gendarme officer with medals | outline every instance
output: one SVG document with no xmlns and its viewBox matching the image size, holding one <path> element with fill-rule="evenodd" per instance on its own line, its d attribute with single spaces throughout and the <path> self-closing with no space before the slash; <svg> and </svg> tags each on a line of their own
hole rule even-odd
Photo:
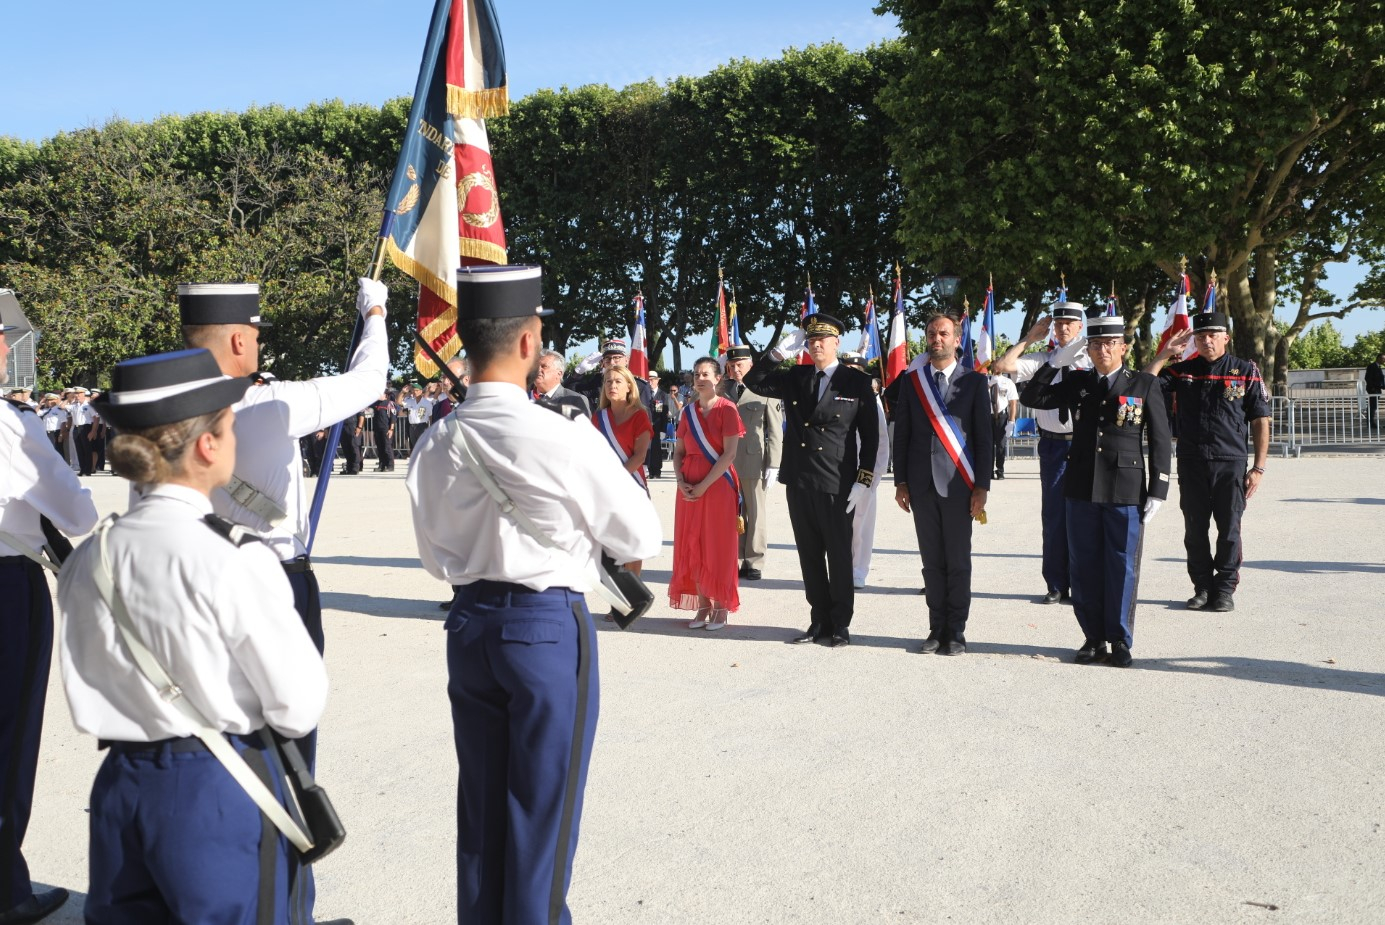
<svg viewBox="0 0 1385 925">
<path fill-rule="evenodd" d="M 0 548 L 0 922 L 9 925 L 37 922 L 59 908 L 69 896 L 61 887 L 35 894 L 22 848 L 29 820 L 35 785 L 55 622 L 45 570 L 57 564 L 43 553 L 53 529 L 72 535 L 90 531 L 99 517 L 91 496 L 54 446 L 38 414 L 17 399 L 0 402 Z M 0 384 L 7 378 L 8 344 L 6 334 L 15 328 L 0 324 Z"/>
<path fill-rule="evenodd" d="M 854 603 L 852 560 L 852 510 L 869 495 L 880 436 L 874 394 L 869 376 L 837 361 L 843 323 L 835 318 L 820 311 L 803 319 L 803 328 L 788 335 L 756 363 L 745 376 L 745 386 L 753 392 L 782 401 L 786 426 L 779 481 L 786 486 L 786 500 L 811 613 L 808 630 L 791 640 L 795 643 L 819 642 L 832 647 L 849 645 Z M 779 368 L 785 359 L 797 356 L 805 346 L 813 364 Z"/>
<path fill-rule="evenodd" d="M 1188 572 L 1195 592 L 1187 603 L 1188 609 L 1218 612 L 1232 611 L 1242 558 L 1241 521 L 1248 499 L 1253 496 L 1265 472 L 1271 425 L 1268 395 L 1256 363 L 1227 354 L 1229 318 L 1222 312 L 1204 312 L 1194 317 L 1192 331 L 1173 337 L 1145 371 L 1158 376 L 1175 410 L 1179 469 L 1180 503 L 1184 517 Z M 1182 356 L 1191 336 L 1198 355 L 1164 366 L 1174 356 Z M 1247 471 L 1247 438 L 1253 444 L 1254 462 Z M 1208 534 L 1213 520 L 1218 534 L 1214 553 Z"/>
<path fill-rule="evenodd" d="M 1053 362 L 1040 368 L 1022 391 L 1021 402 L 1035 409 L 1068 409 L 1074 425 L 1065 481 L 1073 608 L 1086 640 L 1074 659 L 1081 664 L 1104 661 L 1121 668 L 1132 663 L 1133 628 L 1143 529 L 1168 495 L 1171 445 L 1162 389 L 1155 376 L 1126 369 L 1124 321 L 1119 315 L 1088 318 L 1086 349 L 1094 368 L 1066 372 L 1058 379 L 1060 368 L 1083 346 L 1076 340 L 1055 352 Z"/>
<path fill-rule="evenodd" d="M 542 355 L 542 287 L 539 267 L 464 267 L 457 274 L 457 333 L 466 346 L 472 372 L 466 401 L 424 434 L 406 476 L 421 564 L 434 576 L 458 588 L 444 627 L 455 743 L 459 767 L 457 803 L 458 921 L 470 925 L 571 922 L 566 902 L 599 703 L 596 634 L 582 594 L 595 583 L 603 550 L 618 563 L 653 558 L 662 546 L 662 532 L 653 504 L 586 419 L 568 420 L 531 401 L 530 386 Z M 555 545 L 542 545 L 507 512 L 511 504 Z M 463 461 L 470 451 L 507 499 L 505 509 L 483 482 L 484 471 Z"/>
</svg>

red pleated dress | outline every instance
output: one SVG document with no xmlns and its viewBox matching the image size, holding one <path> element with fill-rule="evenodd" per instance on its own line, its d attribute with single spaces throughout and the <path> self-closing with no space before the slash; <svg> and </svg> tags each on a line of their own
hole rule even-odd
<svg viewBox="0 0 1385 925">
<path fill-rule="evenodd" d="M 672 576 L 668 588 L 670 604 L 674 609 L 697 610 L 699 593 L 732 613 L 738 610 L 739 535 L 737 528 L 739 505 L 737 489 L 725 478 L 720 478 L 698 500 L 688 501 L 679 494 L 676 501 Z M 706 476 L 723 450 L 727 437 L 744 437 L 745 431 L 736 404 L 719 396 L 708 413 L 703 415 L 695 400 L 684 407 L 676 433 L 683 446 L 682 466 L 685 480 L 696 485 Z M 697 413 L 714 459 L 708 460 L 690 431 L 690 417 Z"/>
</svg>

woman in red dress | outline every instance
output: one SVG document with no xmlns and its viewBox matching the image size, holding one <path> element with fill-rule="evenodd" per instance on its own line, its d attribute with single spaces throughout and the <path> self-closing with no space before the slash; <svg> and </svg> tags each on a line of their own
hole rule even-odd
<svg viewBox="0 0 1385 925">
<path fill-rule="evenodd" d="M 738 611 L 738 556 L 739 482 L 733 466 L 738 442 L 745 432 L 736 404 L 716 393 L 722 370 L 716 360 L 706 356 L 694 364 L 694 394 L 681 413 L 673 459 L 679 491 L 676 503 L 673 572 L 669 585 L 670 605 L 676 609 L 697 609 L 689 628 L 722 629 L 730 612 Z"/>
<path fill-rule="evenodd" d="M 651 419 L 640 401 L 635 378 L 628 368 L 612 366 L 605 371 L 598 410 L 592 417 L 592 423 L 605 436 L 613 451 L 621 458 L 625 469 L 647 492 L 645 461 L 653 435 Z M 634 561 L 623 566 L 638 575 L 641 571 L 642 562 Z"/>
</svg>

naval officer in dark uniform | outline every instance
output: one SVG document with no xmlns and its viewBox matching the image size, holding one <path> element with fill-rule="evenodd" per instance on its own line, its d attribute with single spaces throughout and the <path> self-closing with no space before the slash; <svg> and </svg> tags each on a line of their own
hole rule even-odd
<svg viewBox="0 0 1385 925">
<path fill-rule="evenodd" d="M 1234 610 L 1233 594 L 1237 586 L 1242 558 L 1241 521 L 1247 501 L 1255 492 L 1265 472 L 1271 422 L 1268 395 L 1256 364 L 1227 354 L 1229 318 L 1221 312 L 1205 312 L 1195 316 L 1191 333 L 1173 337 L 1145 371 L 1158 376 L 1177 419 L 1180 503 L 1184 518 L 1188 570 L 1195 594 L 1187 603 L 1188 609 L 1221 612 Z M 1182 355 L 1190 336 L 1196 341 L 1197 356 L 1165 366 L 1170 357 Z M 1209 525 L 1214 519 L 1217 533 L 1215 556 L 1209 541 Z M 1253 442 L 1254 462 L 1247 472 L 1247 437 Z"/>
<path fill-rule="evenodd" d="M 457 271 L 458 334 L 467 346 L 472 374 L 466 401 L 421 440 L 406 478 L 421 561 L 432 575 L 459 587 L 444 627 L 458 775 L 457 833 L 458 921 L 468 925 L 572 922 L 566 902 L 599 703 L 596 633 L 582 595 L 595 579 L 603 550 L 618 563 L 651 558 L 661 549 L 661 529 L 653 504 L 586 419 L 566 420 L 532 401 L 529 389 L 542 349 L 541 277 L 539 267 L 467 267 Z M 536 521 L 555 545 L 546 547 L 522 529 L 465 464 L 457 442 L 464 436 L 514 508 Z"/>
<path fill-rule="evenodd" d="M 874 394 L 868 375 L 837 362 L 843 323 L 821 311 L 804 319 L 803 328 L 790 334 L 763 356 L 745 376 L 745 386 L 754 393 L 783 402 L 786 430 L 779 479 L 786 487 L 786 500 L 811 613 L 808 630 L 791 640 L 796 643 L 818 642 L 834 647 L 849 645 L 854 603 L 852 560 L 852 510 L 869 495 L 880 436 Z M 779 368 L 785 358 L 796 357 L 805 344 L 813 364 Z"/>
<path fill-rule="evenodd" d="M 1047 364 L 1038 370 L 1022 391 L 1022 403 L 1036 409 L 1066 408 L 1071 414 L 1074 430 L 1065 483 L 1073 607 L 1086 639 L 1075 658 L 1080 664 L 1106 660 L 1116 667 L 1129 667 L 1143 526 L 1156 512 L 1168 494 L 1171 457 L 1171 442 L 1162 389 L 1157 379 L 1148 373 L 1130 371 L 1123 366 L 1126 349 L 1123 319 L 1115 315 L 1089 318 L 1087 348 L 1094 368 L 1067 372 L 1055 383 L 1060 368 Z M 1148 441 L 1148 466 L 1142 443 Z M 1068 358 L 1059 350 L 1058 362 Z"/>
</svg>

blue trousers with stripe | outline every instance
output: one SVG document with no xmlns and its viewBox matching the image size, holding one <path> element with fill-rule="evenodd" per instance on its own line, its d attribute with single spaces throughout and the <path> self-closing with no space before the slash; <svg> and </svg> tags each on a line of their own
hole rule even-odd
<svg viewBox="0 0 1385 925">
<path fill-rule="evenodd" d="M 1041 485 L 1042 553 L 1042 574 L 1048 591 L 1070 592 L 1070 571 L 1066 500 L 1064 486 L 1070 442 L 1041 436 L 1038 442 Z"/>
<path fill-rule="evenodd" d="M 32 893 L 28 867 L 21 850 L 31 812 L 53 641 L 53 613 L 44 569 L 24 556 L 0 557 L 0 914 L 24 902 Z"/>
<path fill-rule="evenodd" d="M 1133 644 L 1133 629 L 1142 535 L 1141 506 L 1067 500 L 1067 525 L 1072 568 L 1071 591 L 1076 618 L 1087 639 L 1096 642 L 1122 642 L 1129 646 Z"/>
<path fill-rule="evenodd" d="M 460 587 L 447 621 L 448 694 L 451 702 L 458 767 L 458 921 L 470 925 L 566 925 L 572 921 L 566 903 L 599 704 L 595 630 L 581 595 L 558 587 L 540 593 L 508 583 L 482 581 Z"/>
<path fill-rule="evenodd" d="M 114 745 L 99 770 L 91 795 L 90 824 L 89 890 L 85 911 L 87 925 L 305 925 L 312 921 L 301 894 L 300 869 L 288 843 L 213 755 L 203 749 L 176 752 L 170 743 L 186 740 L 170 740 L 130 751 L 131 746 Z M 253 770 L 282 798 L 282 775 L 276 754 L 266 749 L 256 735 L 228 737 Z"/>
</svg>

